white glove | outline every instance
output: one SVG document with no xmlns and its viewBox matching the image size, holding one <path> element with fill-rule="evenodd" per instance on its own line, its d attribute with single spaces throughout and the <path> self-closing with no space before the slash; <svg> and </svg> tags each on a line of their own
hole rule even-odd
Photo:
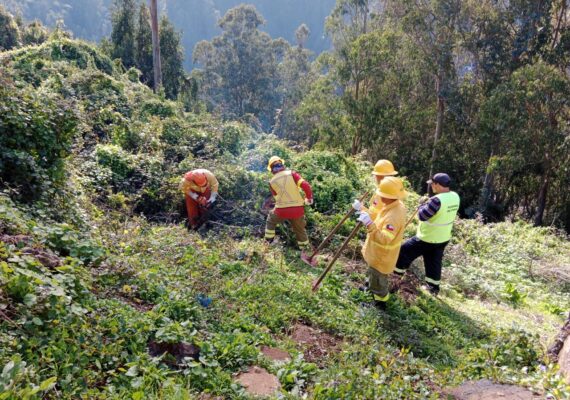
<svg viewBox="0 0 570 400">
<path fill-rule="evenodd" d="M 208 200 L 208 204 L 212 204 L 216 201 L 218 194 L 217 192 L 213 192 Z"/>
<path fill-rule="evenodd" d="M 368 213 L 366 212 L 360 212 L 359 216 L 357 219 L 358 221 L 362 223 L 366 226 L 368 226 L 373 223 L 373 222 Z"/>
<path fill-rule="evenodd" d="M 197 200 L 199 196 L 197 193 L 190 191 L 189 190 L 188 194 L 193 200 L 197 201 Z"/>
<path fill-rule="evenodd" d="M 419 204 L 422 205 L 429 201 L 430 197 L 428 196 L 423 196 L 419 198 Z"/>
<path fill-rule="evenodd" d="M 352 208 L 357 211 L 361 211 L 362 209 L 362 203 L 357 199 L 356 198 L 352 204 Z"/>
<path fill-rule="evenodd" d="M 307 205 L 312 205 L 314 201 L 312 200 L 314 199 L 305 198 L 304 203 Z"/>
</svg>

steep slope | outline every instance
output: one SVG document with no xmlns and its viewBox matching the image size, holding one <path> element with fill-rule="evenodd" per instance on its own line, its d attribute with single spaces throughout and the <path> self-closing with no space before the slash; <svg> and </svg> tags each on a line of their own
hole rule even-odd
<svg viewBox="0 0 570 400">
<path fill-rule="evenodd" d="M 369 299 L 356 288 L 363 282 L 365 269 L 356 239 L 316 295 L 309 286 L 355 222 L 351 220 L 337 235 L 315 270 L 302 263 L 288 240 L 287 229 L 280 230 L 281 244 L 269 247 L 259 236 L 265 219 L 260 207 L 268 193 L 265 163 L 270 154 L 279 153 L 313 185 L 317 204 L 308 214 L 310 236 L 316 245 L 340 218 L 352 199 L 369 187 L 369 165 L 328 151 L 307 151 L 255 130 L 243 122 L 223 122 L 210 115 L 185 114 L 179 105 L 156 96 L 136 81 L 136 71 L 121 72 L 107 58 L 85 43 L 57 37 L 40 46 L 1 53 L 0 91 L 1 175 L 5 185 L 0 200 L 0 364 L 5 365 L 0 378 L 0 394 L 7 398 L 117 398 L 247 398 L 244 388 L 236 382 L 237 374 L 256 365 L 278 376 L 283 398 L 441 398 L 447 388 L 474 378 L 521 385 L 544 397 L 568 398 L 570 390 L 544 352 L 562 324 L 570 302 L 570 245 L 566 237 L 552 230 L 535 228 L 521 222 L 484 225 L 475 220 L 459 222 L 447 254 L 441 295 L 435 299 L 417 287 L 418 280 L 408 276 L 384 314 L 361 304 Z M 197 166 L 210 168 L 221 180 L 221 199 L 206 230 L 188 232 L 182 221 L 177 183 L 184 172 Z M 292 358 L 279 365 L 263 355 L 264 345 L 285 350 Z M 413 193 L 407 203 L 410 211 L 418 199 Z M 413 269 L 421 277 L 420 264 Z"/>
</svg>

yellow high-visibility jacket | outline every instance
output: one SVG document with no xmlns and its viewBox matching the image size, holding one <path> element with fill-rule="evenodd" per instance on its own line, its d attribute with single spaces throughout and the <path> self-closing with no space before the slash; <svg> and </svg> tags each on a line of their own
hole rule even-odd
<svg viewBox="0 0 570 400">
<path fill-rule="evenodd" d="M 363 257 L 369 266 L 384 274 L 389 274 L 393 272 L 397 261 L 404 232 L 404 227 L 406 220 L 406 209 L 404 205 L 401 201 L 397 200 L 388 205 L 384 205 L 372 224 L 367 227 L 368 234 L 362 250 Z"/>
<path fill-rule="evenodd" d="M 204 173 L 208 181 L 208 185 L 203 188 L 183 178 L 182 179 L 179 186 L 180 190 L 186 195 L 190 190 L 196 193 L 204 193 L 209 188 L 211 193 L 218 193 L 219 183 L 214 174 L 206 169 L 197 169 L 193 172 L 200 172 Z"/>
<path fill-rule="evenodd" d="M 296 183 L 292 175 L 293 174 L 291 170 L 284 170 L 275 174 L 270 181 L 270 187 L 275 193 L 275 208 L 285 208 L 302 206 L 304 205 L 304 201 L 299 191 L 299 188 L 304 180 L 302 178 Z"/>
<path fill-rule="evenodd" d="M 367 208 L 363 206 L 361 210 L 368 212 L 368 213 L 373 221 L 374 221 L 379 214 L 384 205 L 381 200 L 380 196 L 376 194 L 374 194 L 371 199 L 370 202 L 370 207 Z"/>
</svg>

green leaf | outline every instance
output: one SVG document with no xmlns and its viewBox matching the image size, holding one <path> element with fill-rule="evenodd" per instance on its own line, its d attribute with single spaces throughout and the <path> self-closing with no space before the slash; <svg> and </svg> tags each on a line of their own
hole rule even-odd
<svg viewBox="0 0 570 400">
<path fill-rule="evenodd" d="M 37 301 L 37 297 L 33 294 L 29 293 L 25 295 L 23 301 L 25 305 L 29 307 L 33 306 Z"/>
<path fill-rule="evenodd" d="M 135 364 L 135 366 L 130 367 L 128 371 L 127 371 L 125 375 L 131 377 L 136 377 L 138 374 L 138 368 Z"/>
<path fill-rule="evenodd" d="M 42 320 L 40 318 L 36 317 L 35 316 L 32 320 L 33 324 L 40 326 L 44 325 L 43 324 Z"/>
<path fill-rule="evenodd" d="M 40 384 L 39 389 L 42 391 L 46 391 L 51 389 L 55 386 L 57 381 L 57 377 L 54 376 L 45 380 Z"/>
</svg>

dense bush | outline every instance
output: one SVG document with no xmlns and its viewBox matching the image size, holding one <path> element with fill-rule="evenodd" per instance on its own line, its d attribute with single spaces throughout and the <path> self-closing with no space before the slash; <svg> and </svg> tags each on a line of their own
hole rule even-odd
<svg viewBox="0 0 570 400">
<path fill-rule="evenodd" d="M 58 184 L 62 182 L 65 176 L 64 163 L 65 157 L 69 155 L 78 120 L 75 112 L 71 105 L 56 95 L 48 93 L 40 93 L 24 88 L 17 88 L 8 84 L 0 87 L 0 177 L 7 184 L 18 188 L 22 198 L 30 199 L 39 197 L 40 191 L 51 184 Z"/>
</svg>

